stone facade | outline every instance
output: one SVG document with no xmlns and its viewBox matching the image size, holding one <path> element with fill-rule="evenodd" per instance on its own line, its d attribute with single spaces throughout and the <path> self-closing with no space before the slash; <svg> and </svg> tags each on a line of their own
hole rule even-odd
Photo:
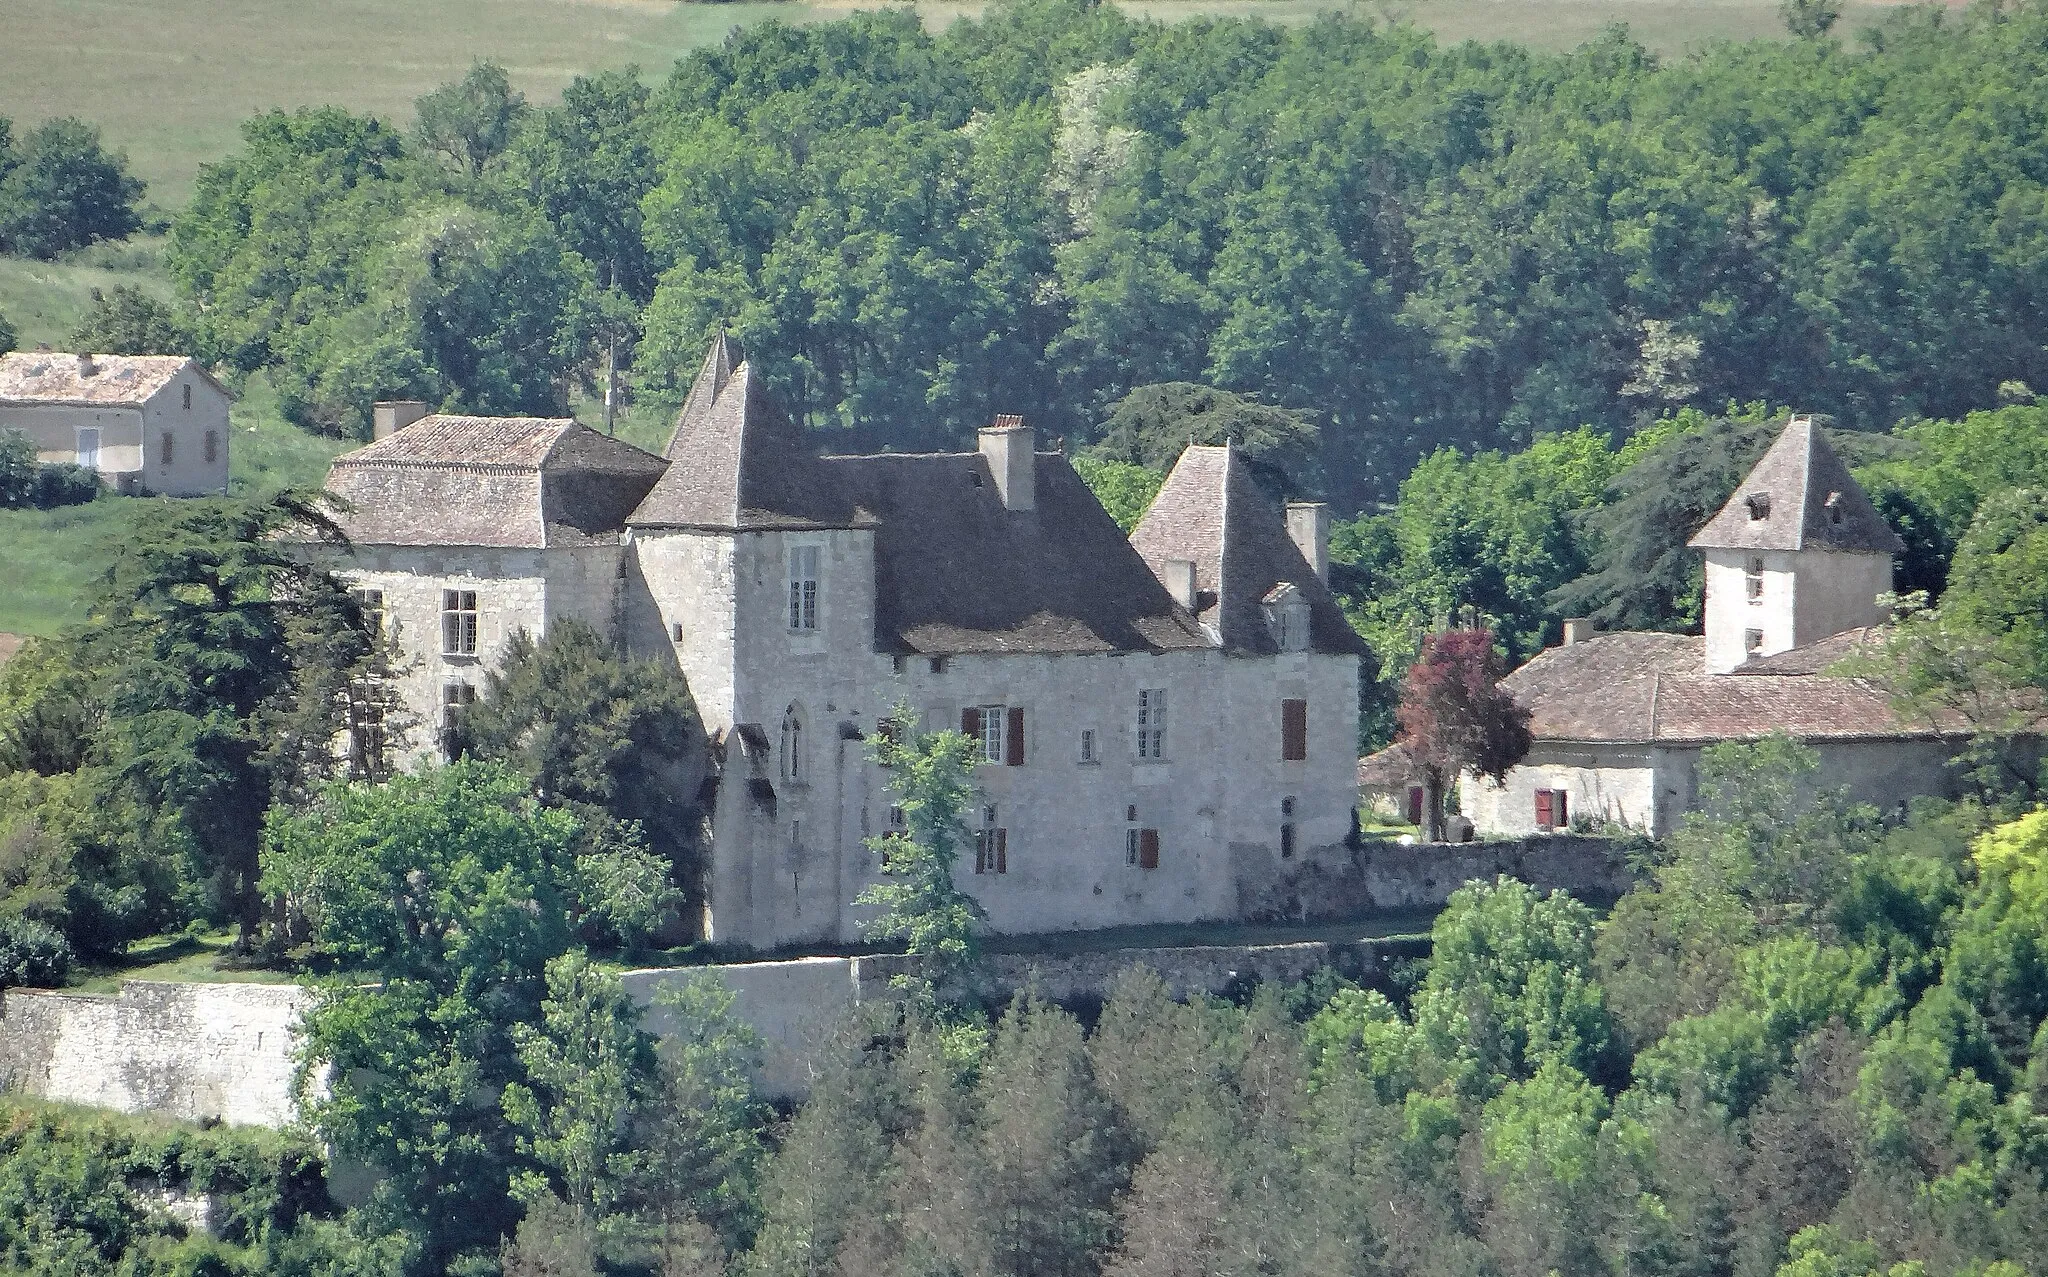
<svg viewBox="0 0 2048 1277">
<path fill-rule="evenodd" d="M 0 430 L 20 430 L 36 443 L 41 461 L 86 464 L 118 491 L 178 496 L 223 494 L 227 489 L 231 438 L 229 393 L 194 361 L 182 357 L 97 355 L 36 352 L 0 356 Z"/>
<path fill-rule="evenodd" d="M 566 617 L 586 621 L 631 655 L 672 666 L 689 684 L 713 772 L 701 792 L 711 835 L 701 935 L 721 943 L 763 948 L 857 941 L 864 917 L 854 901 L 878 871 L 868 840 L 893 827 L 888 774 L 869 760 L 875 732 L 905 706 L 923 728 L 986 733 L 959 883 L 981 903 L 995 932 L 1023 932 L 1231 918 L 1292 867 L 1345 857 L 1353 826 L 1358 644 L 1327 591 L 1327 513 L 1311 503 L 1281 509 L 1255 488 L 1234 448 L 1191 448 L 1135 536 L 1127 540 L 1058 453 L 1039 453 L 1021 420 L 999 419 L 972 454 L 813 457 L 729 342 L 719 341 L 685 404 L 664 459 L 624 447 L 566 421 L 425 416 L 336 461 L 331 487 L 351 503 L 349 577 L 378 600 L 400 654 L 397 692 L 417 730 L 406 757 L 430 754 L 445 716 L 522 631 L 538 639 Z M 442 612 L 447 598 L 475 599 L 474 651 L 445 651 Z"/>
</svg>

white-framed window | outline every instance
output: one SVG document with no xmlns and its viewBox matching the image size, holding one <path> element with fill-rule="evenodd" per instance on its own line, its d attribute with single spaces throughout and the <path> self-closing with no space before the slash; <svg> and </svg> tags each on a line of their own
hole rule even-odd
<svg viewBox="0 0 2048 1277">
<path fill-rule="evenodd" d="M 1164 748 L 1167 722 L 1166 690 L 1162 689 L 1146 689 L 1139 692 L 1136 729 L 1137 743 L 1137 756 L 1142 760 L 1162 760 L 1165 756 Z"/>
<path fill-rule="evenodd" d="M 472 590 L 449 590 L 443 590 L 442 621 L 443 654 L 453 656 L 475 656 L 478 650 L 479 614 L 477 592 Z"/>
<path fill-rule="evenodd" d="M 1755 659 L 1762 655 L 1764 644 L 1764 632 L 1760 629 L 1747 629 L 1744 636 L 1745 659 Z"/>
<path fill-rule="evenodd" d="M 1004 748 L 1004 728 L 1007 718 L 1007 707 L 1002 705 L 987 705 L 979 707 L 979 719 L 981 754 L 984 761 L 999 764 L 1005 761 Z"/>
<path fill-rule="evenodd" d="M 389 686 L 379 679 L 367 677 L 352 681 L 349 690 L 349 717 L 350 777 L 357 780 L 380 781 L 389 776 L 388 756 L 389 746 L 387 715 L 392 698 Z"/>
<path fill-rule="evenodd" d="M 1099 758 L 1097 750 L 1096 733 L 1093 729 L 1084 729 L 1080 731 L 1079 748 L 1079 761 L 1084 764 L 1093 764 L 1099 762 Z"/>
<path fill-rule="evenodd" d="M 975 870 L 977 874 L 1007 874 L 1007 830 L 1000 825 L 998 808 L 994 805 L 986 805 L 981 808 L 981 820 L 975 831 L 976 859 Z"/>
<path fill-rule="evenodd" d="M 1022 766 L 1025 758 L 1025 711 L 1022 707 L 999 705 L 982 705 L 962 708 L 961 733 L 978 744 L 977 761 L 999 765 Z"/>
<path fill-rule="evenodd" d="M 465 712 L 476 702 L 476 689 L 473 684 L 462 681 L 449 681 L 442 685 L 442 744 L 444 756 L 451 761 L 462 751 L 461 733 Z"/>
<path fill-rule="evenodd" d="M 814 632 L 819 630 L 819 602 L 821 547 L 814 544 L 788 546 L 789 628 L 792 632 Z"/>
<path fill-rule="evenodd" d="M 76 434 L 77 442 L 75 452 L 76 464 L 87 469 L 97 469 L 100 461 L 100 450 L 101 430 L 96 427 L 79 427 Z"/>
<path fill-rule="evenodd" d="M 784 781 L 792 786 L 806 783 L 807 773 L 804 761 L 804 732 L 801 714 L 796 706 L 791 705 L 786 711 L 781 730 L 781 774 Z"/>
</svg>

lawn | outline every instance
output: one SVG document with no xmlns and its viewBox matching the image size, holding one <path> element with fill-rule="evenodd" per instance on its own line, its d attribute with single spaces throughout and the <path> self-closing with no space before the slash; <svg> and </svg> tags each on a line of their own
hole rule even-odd
<svg viewBox="0 0 2048 1277">
<path fill-rule="evenodd" d="M 174 210 L 188 197 L 199 166 L 233 149 L 240 121 L 269 107 L 335 103 L 405 121 L 418 95 L 461 74 L 475 58 L 496 59 L 532 99 L 548 101 L 577 73 L 636 64 L 653 80 L 686 51 L 722 39 L 734 26 L 768 19 L 805 22 L 843 14 L 865 2 L 696 4 L 654 0 L 145 0 L 7 0 L 0 54 L 0 113 L 22 124 L 71 113 L 100 122 L 111 145 L 125 149 L 158 206 Z M 1781 35 L 1776 0 L 1428 0 L 1404 5 L 1388 1 L 1363 11 L 1413 21 L 1449 39 L 1509 39 L 1549 48 L 1572 47 L 1619 20 L 1659 52 L 1676 52 L 1707 39 Z M 1258 16 L 1294 23 L 1324 9 L 1359 7 L 1348 0 L 1130 0 L 1132 10 L 1167 19 L 1199 12 Z M 929 26 L 939 27 L 980 5 L 949 2 L 917 5 Z M 1843 27 L 1865 24 L 1881 7 L 1849 3 Z"/>
<path fill-rule="evenodd" d="M 93 289 L 107 291 L 118 285 L 134 286 L 167 301 L 172 295 L 171 283 L 161 268 L 159 239 L 139 238 L 122 243 L 97 245 L 53 262 L 0 256 L 0 312 L 17 331 L 20 348 L 33 349 L 39 342 L 63 350 L 90 307 Z"/>
<path fill-rule="evenodd" d="M 117 994 L 123 983 L 133 980 L 184 983 L 290 983 L 299 978 L 296 974 L 257 965 L 232 953 L 234 932 L 193 932 L 138 941 L 121 959 L 106 963 L 75 966 L 64 986 L 69 991 L 109 995 Z"/>
<path fill-rule="evenodd" d="M 138 514 L 158 503 L 146 498 L 106 496 L 88 504 L 49 511 L 0 511 L 0 633 L 47 635 L 83 618 L 95 584 Z M 253 378 L 232 411 L 231 484 L 236 492 L 257 492 L 285 486 L 314 486 L 324 481 L 328 459 L 351 444 L 306 434 L 284 422 L 276 413 L 275 400 L 262 377 Z"/>
</svg>

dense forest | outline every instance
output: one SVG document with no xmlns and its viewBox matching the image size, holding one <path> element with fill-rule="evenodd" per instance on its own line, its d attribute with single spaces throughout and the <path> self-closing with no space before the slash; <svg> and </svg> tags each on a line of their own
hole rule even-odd
<svg viewBox="0 0 2048 1277">
<path fill-rule="evenodd" d="M 1586 424 L 1617 438 L 1672 409 L 1757 401 L 1828 413 L 1856 429 L 1995 406 L 2000 385 L 2048 385 L 2043 282 L 2048 250 L 2048 8 L 2037 3 L 1903 11 L 1849 48 L 1827 38 L 1721 46 L 1660 62 L 1620 30 L 1565 55 L 1476 42 L 1445 48 L 1416 28 L 1336 14 L 1298 28 L 1210 17 L 1155 24 L 1085 0 L 1020 0 L 930 35 L 910 13 L 880 12 L 801 28 L 766 22 L 685 59 L 652 91 L 626 73 L 578 79 L 554 108 L 525 104 L 491 65 L 422 98 L 411 127 L 326 108 L 251 119 L 242 149 L 209 168 L 173 227 L 170 257 L 199 347 L 237 370 L 271 369 L 291 416 L 316 429 L 360 432 L 372 397 L 408 394 L 477 411 L 542 410 L 619 350 L 642 397 L 675 396 L 713 328 L 731 326 L 827 448 L 954 444 L 996 412 L 1017 412 L 1078 444 L 1098 437 L 1110 407 L 1139 386 L 1202 383 L 1303 415 L 1318 465 L 1295 479 L 1350 512 L 1387 497 L 1418 458 L 1442 445 L 1511 447 Z"/>
</svg>

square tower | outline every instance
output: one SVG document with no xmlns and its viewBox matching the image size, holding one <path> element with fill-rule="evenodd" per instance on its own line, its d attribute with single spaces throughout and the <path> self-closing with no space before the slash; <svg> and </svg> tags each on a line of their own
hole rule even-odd
<svg viewBox="0 0 2048 1277">
<path fill-rule="evenodd" d="M 1905 549 L 1809 416 L 1796 415 L 1727 502 L 1689 544 L 1705 553 L 1706 672 L 1727 673 L 1748 661 L 1804 645 L 1854 627 L 1882 623 L 1888 612 L 1876 599 L 1892 589 L 1892 557 Z"/>
</svg>

